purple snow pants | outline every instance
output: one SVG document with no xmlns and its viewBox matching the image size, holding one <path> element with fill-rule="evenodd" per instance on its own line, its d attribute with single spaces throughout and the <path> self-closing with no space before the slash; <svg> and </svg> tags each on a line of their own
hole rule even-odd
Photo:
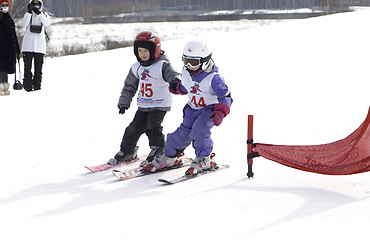
<svg viewBox="0 0 370 240">
<path fill-rule="evenodd" d="M 207 156 L 211 154 L 213 149 L 213 142 L 211 138 L 211 128 L 214 126 L 213 119 L 208 117 L 212 114 L 212 106 L 207 106 L 200 110 L 195 110 L 187 105 L 184 110 L 184 116 L 183 121 L 180 126 L 175 132 L 168 134 L 165 146 L 165 154 L 172 157 L 176 156 L 179 152 L 179 150 L 183 150 L 193 142 L 193 146 L 197 157 Z"/>
</svg>

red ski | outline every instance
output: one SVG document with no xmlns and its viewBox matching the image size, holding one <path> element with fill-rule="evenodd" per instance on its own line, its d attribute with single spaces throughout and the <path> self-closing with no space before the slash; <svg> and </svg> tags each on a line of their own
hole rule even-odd
<svg viewBox="0 0 370 240">
<path fill-rule="evenodd" d="M 221 170 L 229 168 L 229 165 L 224 165 L 218 166 L 216 165 L 217 167 L 209 169 L 209 170 L 202 171 L 197 174 L 191 175 L 184 175 L 180 177 L 172 179 L 167 180 L 165 179 L 158 179 L 159 182 L 166 184 L 175 184 L 192 179 L 200 176 L 215 172 Z"/>
<path fill-rule="evenodd" d="M 132 161 L 126 162 L 121 163 L 113 166 L 108 164 L 107 163 L 94 166 L 84 166 L 92 172 L 96 173 L 97 172 L 104 171 L 113 168 L 120 167 L 134 163 L 140 161 L 144 161 L 147 157 L 147 155 L 142 155 L 137 158 L 133 159 Z"/>
<path fill-rule="evenodd" d="M 179 168 L 191 166 L 190 165 L 193 159 L 185 157 L 181 157 L 181 159 L 182 163 L 174 166 L 172 167 L 166 167 L 162 169 L 160 169 L 154 172 L 148 172 L 144 170 L 143 171 L 143 167 L 139 167 L 127 170 L 119 171 L 121 170 L 113 170 L 113 174 L 120 180 L 122 181 L 130 179 L 144 176 L 166 171 Z"/>
</svg>

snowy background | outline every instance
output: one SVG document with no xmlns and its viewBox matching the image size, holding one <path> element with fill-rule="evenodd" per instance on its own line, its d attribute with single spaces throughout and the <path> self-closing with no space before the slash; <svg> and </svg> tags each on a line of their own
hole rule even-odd
<svg viewBox="0 0 370 240">
<path fill-rule="evenodd" d="M 213 50 L 213 57 L 232 92 L 234 102 L 230 113 L 221 126 L 213 128 L 217 164 L 230 164 L 230 169 L 171 186 L 162 186 L 156 179 L 173 177 L 184 174 L 185 168 L 122 182 L 117 180 L 110 171 L 91 174 L 83 166 L 104 163 L 118 151 L 122 135 L 137 109 L 135 104 L 125 115 L 119 115 L 116 104 L 126 75 L 135 58 L 130 48 L 55 58 L 45 59 L 42 90 L 37 92 L 12 91 L 11 96 L 0 97 L 0 162 L 0 236 L 2 240 L 27 239 L 190 239 L 332 239 L 368 239 L 368 223 L 370 219 L 370 192 L 369 173 L 346 176 L 328 176 L 298 171 L 262 158 L 254 159 L 255 178 L 248 180 L 246 159 L 247 115 L 255 116 L 254 140 L 258 142 L 277 144 L 316 144 L 332 142 L 344 138 L 357 128 L 365 118 L 369 107 L 370 11 L 360 11 L 308 19 L 261 24 L 252 28 L 235 28 L 230 26 L 249 24 L 245 21 L 218 23 L 225 27 L 230 24 L 229 31 L 202 30 L 203 23 L 194 23 L 194 31 L 173 40 L 164 40 L 162 46 L 169 56 L 175 68 L 180 71 L 182 48 L 187 42 L 195 37 L 208 43 Z M 174 96 L 173 110 L 167 114 L 164 124 L 164 132 L 173 132 L 181 122 L 183 106 L 188 99 L 183 96 Z M 140 154 L 147 154 L 149 150 L 147 138 L 143 136 L 139 142 Z M 158 35 L 170 35 L 172 23 L 163 23 Z M 141 24 L 129 32 L 150 28 L 154 25 Z M 86 38 L 97 35 L 93 24 Z M 188 23 L 178 24 L 178 32 L 188 28 Z M 186 151 L 187 156 L 194 156 L 190 146 Z"/>
<path fill-rule="evenodd" d="M 133 41 L 139 32 L 150 30 L 158 34 L 161 40 L 165 41 L 184 38 L 190 35 L 193 36 L 203 35 L 206 33 L 210 33 L 214 34 L 235 31 L 244 30 L 271 24 L 281 21 L 282 20 L 269 20 L 249 21 L 245 20 L 239 21 L 222 21 L 200 22 L 180 22 L 162 23 L 158 22 L 148 23 L 137 23 L 117 24 L 113 23 L 107 24 L 81 24 L 79 20 L 68 19 L 60 19 L 56 18 L 51 20 L 54 24 L 47 28 L 47 31 L 50 36 L 51 40 L 48 44 L 48 49 L 60 52 L 63 48 L 71 46 L 83 48 L 90 52 L 105 49 L 105 46 L 101 43 L 106 40 L 115 41 Z M 69 24 L 64 24 L 67 22 L 72 22 Z"/>
</svg>

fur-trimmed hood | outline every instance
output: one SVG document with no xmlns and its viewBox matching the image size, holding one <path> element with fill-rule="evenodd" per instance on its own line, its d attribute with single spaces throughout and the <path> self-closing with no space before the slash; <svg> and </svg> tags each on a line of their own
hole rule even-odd
<svg viewBox="0 0 370 240">
<path fill-rule="evenodd" d="M 43 11 L 44 4 L 42 0 L 38 0 L 41 4 L 40 11 Z M 31 3 L 35 0 L 31 0 L 29 2 Z"/>
</svg>

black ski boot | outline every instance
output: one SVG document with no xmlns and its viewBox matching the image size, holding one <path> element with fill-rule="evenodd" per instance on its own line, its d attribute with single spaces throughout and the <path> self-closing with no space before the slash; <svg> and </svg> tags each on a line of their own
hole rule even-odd
<svg viewBox="0 0 370 240">
<path fill-rule="evenodd" d="M 154 160 L 155 156 L 160 155 L 164 153 L 163 148 L 162 148 L 155 146 L 151 146 L 151 150 L 147 157 L 145 161 L 141 162 L 140 166 L 142 166 L 142 167 L 146 165 Z"/>
<path fill-rule="evenodd" d="M 114 158 L 111 158 L 108 162 L 108 164 L 114 166 L 121 163 L 125 162 L 129 162 L 132 161 L 137 158 L 138 146 L 137 146 L 134 151 L 135 152 L 128 154 L 130 153 L 125 153 L 121 151 L 120 151 L 116 154 Z"/>
</svg>

